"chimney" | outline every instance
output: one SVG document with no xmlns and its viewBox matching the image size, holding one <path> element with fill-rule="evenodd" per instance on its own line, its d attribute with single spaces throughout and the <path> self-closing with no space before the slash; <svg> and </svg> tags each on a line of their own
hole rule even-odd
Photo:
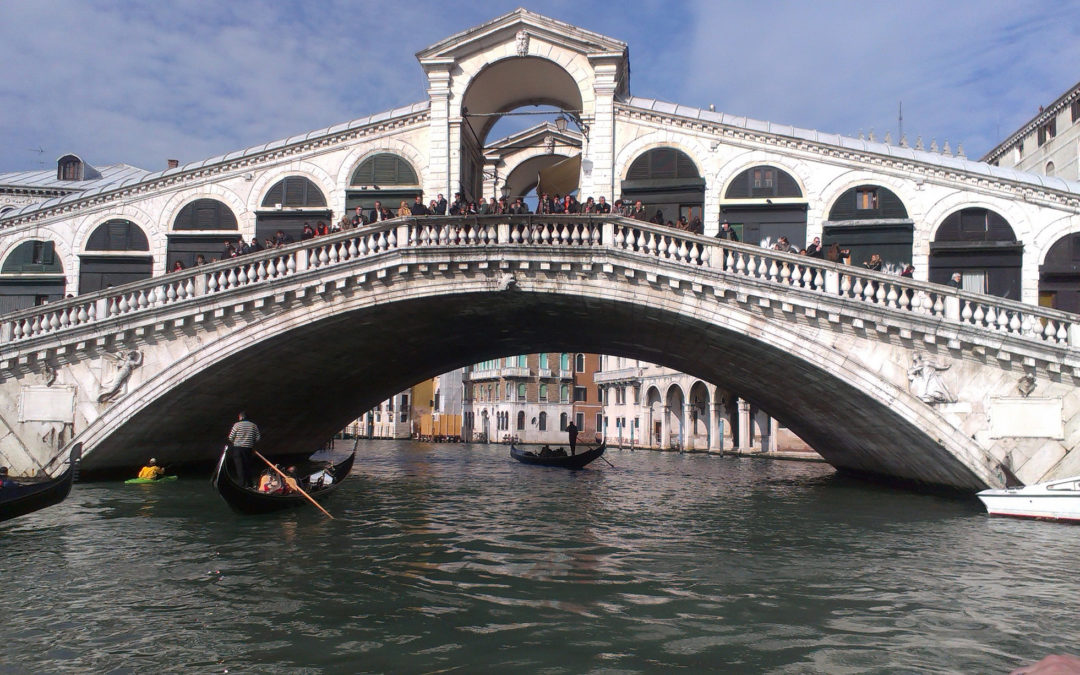
<svg viewBox="0 0 1080 675">
<path fill-rule="evenodd" d="M 167 169 L 173 169 L 178 168 L 180 162 L 176 159 L 167 159 Z"/>
</svg>

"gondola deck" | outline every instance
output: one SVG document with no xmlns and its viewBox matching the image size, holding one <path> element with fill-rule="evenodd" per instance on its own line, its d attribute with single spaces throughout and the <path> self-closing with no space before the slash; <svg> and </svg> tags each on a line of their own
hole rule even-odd
<svg viewBox="0 0 1080 675">
<path fill-rule="evenodd" d="M 526 464 L 576 469 L 580 469 L 596 459 L 602 456 L 606 448 L 606 443 L 602 443 L 598 446 L 573 455 L 553 456 L 542 456 L 531 451 L 525 451 L 511 444 L 511 458 Z"/>
<path fill-rule="evenodd" d="M 227 467 L 226 455 L 223 451 L 211 482 L 218 492 L 234 511 L 246 514 L 256 514 L 267 513 L 309 504 L 305 497 L 299 493 L 285 494 L 275 494 L 261 493 L 253 489 L 239 485 L 232 477 Z M 334 482 L 328 486 L 305 490 L 315 501 L 320 501 L 335 491 L 350 472 L 354 462 L 356 451 L 355 448 L 348 458 L 330 468 L 334 476 Z M 304 482 L 301 477 L 298 482 Z"/>
</svg>

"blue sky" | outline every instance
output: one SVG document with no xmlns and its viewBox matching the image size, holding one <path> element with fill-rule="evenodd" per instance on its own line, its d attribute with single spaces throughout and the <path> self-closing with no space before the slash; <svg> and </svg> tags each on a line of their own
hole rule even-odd
<svg viewBox="0 0 1080 675">
<path fill-rule="evenodd" d="M 0 23 L 6 29 L 0 44 L 0 172 L 52 167 L 57 157 L 70 151 L 99 166 L 123 161 L 150 170 L 163 169 L 167 158 L 188 162 L 274 140 L 425 99 L 425 83 L 414 53 L 452 34 L 512 10 L 523 2 L 426 0 L 393 3 L 332 0 L 126 2 L 2 0 Z M 781 123 L 852 135 L 868 131 L 897 133 L 897 103 L 903 100 L 904 128 L 913 143 L 916 135 L 963 144 L 968 157 L 978 158 L 1080 79 L 1080 3 L 998 1 L 912 2 L 744 2 L 643 0 L 620 3 L 557 0 L 527 4 L 528 9 L 628 42 L 630 48 L 632 93 Z"/>
</svg>

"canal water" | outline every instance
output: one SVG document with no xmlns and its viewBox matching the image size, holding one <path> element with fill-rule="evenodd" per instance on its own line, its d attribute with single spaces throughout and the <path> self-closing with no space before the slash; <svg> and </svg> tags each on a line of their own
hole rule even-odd
<svg viewBox="0 0 1080 675">
<path fill-rule="evenodd" d="M 326 505 L 337 519 L 330 521 L 311 508 L 261 517 L 234 515 L 201 477 L 151 485 L 81 482 L 61 505 L 0 525 L 0 615 L 1 673 L 222 673 L 668 673 L 1003 673 L 1052 652 L 1077 652 L 1080 629 L 1077 596 L 1080 529 L 1057 524 L 988 518 L 976 499 L 912 494 L 839 477 L 825 464 L 620 450 L 578 472 L 521 465 L 510 460 L 507 447 L 362 441 L 354 472 Z"/>
</svg>

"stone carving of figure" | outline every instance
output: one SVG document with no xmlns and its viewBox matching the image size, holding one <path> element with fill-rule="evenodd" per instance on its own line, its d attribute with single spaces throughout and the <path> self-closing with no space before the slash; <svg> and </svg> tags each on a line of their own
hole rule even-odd
<svg viewBox="0 0 1080 675">
<path fill-rule="evenodd" d="M 498 284 L 499 291 L 505 291 L 517 289 L 517 281 L 515 276 L 509 272 L 505 272 L 500 278 Z"/>
<path fill-rule="evenodd" d="M 102 386 L 102 390 L 98 397 L 98 403 L 110 401 L 120 393 L 131 374 L 133 370 L 141 365 L 143 361 L 143 355 L 137 349 L 125 353 L 117 354 L 106 353 L 106 356 L 114 360 L 118 364 L 118 369 L 109 383 Z"/>
<path fill-rule="evenodd" d="M 912 364 L 907 373 L 911 391 L 921 400 L 929 404 L 944 403 L 954 403 L 957 399 L 950 393 L 943 380 L 940 372 L 952 367 L 948 364 L 933 364 L 926 360 L 919 354 L 915 354 L 912 358 Z"/>
<path fill-rule="evenodd" d="M 519 57 L 524 57 L 528 55 L 530 36 L 524 29 L 517 31 L 515 38 L 516 38 L 516 52 Z"/>
</svg>

